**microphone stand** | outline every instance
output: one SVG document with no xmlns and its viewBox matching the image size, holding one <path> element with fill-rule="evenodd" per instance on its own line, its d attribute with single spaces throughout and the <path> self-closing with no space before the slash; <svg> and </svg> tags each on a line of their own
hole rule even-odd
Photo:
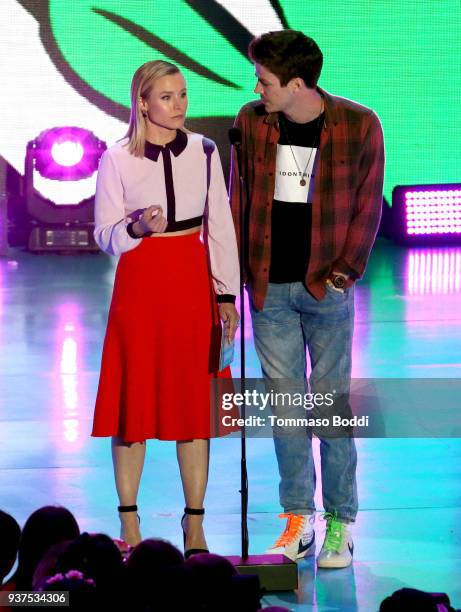
<svg viewBox="0 0 461 612">
<path fill-rule="evenodd" d="M 298 575 L 296 563 L 283 555 L 249 555 L 248 512 L 248 480 L 246 454 L 246 428 L 245 424 L 246 410 L 245 401 L 241 407 L 241 417 L 244 423 L 241 430 L 241 556 L 227 556 L 240 574 L 257 575 L 261 589 L 265 591 L 287 591 L 296 589 L 298 585 Z M 239 244 L 240 278 L 240 363 L 241 393 L 245 396 L 246 371 L 245 356 L 245 302 L 244 297 L 245 250 L 246 230 L 244 199 L 249 206 L 249 197 L 242 169 L 241 140 L 241 131 L 232 127 L 229 131 L 229 139 L 235 150 L 237 159 L 239 179 L 239 228 L 240 240 Z"/>
<path fill-rule="evenodd" d="M 240 365 L 241 393 L 245 396 L 246 365 L 245 362 L 245 310 L 244 306 L 245 302 L 244 287 L 244 260 L 245 254 L 244 247 L 245 241 L 244 237 L 245 225 L 244 204 L 245 182 L 242 171 L 241 154 L 241 141 L 233 142 L 236 153 L 239 172 L 239 214 L 240 234 L 239 251 L 240 273 Z M 241 417 L 244 423 L 241 430 L 241 543 L 241 555 L 243 560 L 247 560 L 249 547 L 248 520 L 248 479 L 246 457 L 246 428 L 245 424 L 246 412 L 245 402 L 243 402 L 241 409 Z"/>
</svg>

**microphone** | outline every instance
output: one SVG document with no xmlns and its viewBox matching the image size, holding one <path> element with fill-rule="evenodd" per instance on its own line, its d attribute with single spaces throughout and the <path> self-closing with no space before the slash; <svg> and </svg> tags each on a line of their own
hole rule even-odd
<svg viewBox="0 0 461 612">
<path fill-rule="evenodd" d="M 228 134 L 229 140 L 232 146 L 234 146 L 236 152 L 237 162 L 238 171 L 241 183 L 243 181 L 242 174 L 241 146 L 241 129 L 233 127 L 228 130 Z"/>
<path fill-rule="evenodd" d="M 233 127 L 229 129 L 228 134 L 229 139 L 232 146 L 239 147 L 241 146 L 241 130 L 238 128 Z"/>
</svg>

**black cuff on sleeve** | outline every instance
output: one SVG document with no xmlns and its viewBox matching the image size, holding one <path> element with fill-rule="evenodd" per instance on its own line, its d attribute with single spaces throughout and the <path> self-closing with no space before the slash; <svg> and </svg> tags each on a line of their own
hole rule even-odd
<svg viewBox="0 0 461 612">
<path fill-rule="evenodd" d="M 141 239 L 142 237 L 135 234 L 135 233 L 133 230 L 133 226 L 135 222 L 131 222 L 126 226 L 126 230 L 129 236 L 134 239 Z"/>
<path fill-rule="evenodd" d="M 230 303 L 235 304 L 236 298 L 236 296 L 229 294 L 221 294 L 223 295 L 218 295 L 216 296 L 217 302 L 218 304 L 223 303 Z"/>
</svg>

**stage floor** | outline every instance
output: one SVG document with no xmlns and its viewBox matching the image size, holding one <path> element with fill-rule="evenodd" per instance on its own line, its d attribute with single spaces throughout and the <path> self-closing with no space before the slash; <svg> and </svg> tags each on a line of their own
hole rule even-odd
<svg viewBox="0 0 461 612">
<path fill-rule="evenodd" d="M 117 499 L 113 482 L 109 440 L 89 438 L 103 336 L 116 260 L 103 255 L 34 255 L 14 250 L 0 261 L 0 508 L 13 514 L 21 524 L 33 510 L 48 503 L 65 505 L 76 515 L 82 530 L 118 535 Z M 358 485 L 361 510 L 354 528 L 355 560 L 353 567 L 341 570 L 316 570 L 313 557 L 299 563 L 300 587 L 297 592 L 265 596 L 264 605 L 279 603 L 293 610 L 314 611 L 373 612 L 385 596 L 404 586 L 449 593 L 453 605 L 461 608 L 461 534 L 459 528 L 461 516 L 461 440 L 454 438 L 380 438 L 358 439 Z M 354 348 L 354 376 L 358 378 L 461 378 L 461 248 L 433 249 L 410 249 L 394 246 L 379 238 L 365 278 L 356 288 L 356 322 Z M 180 520 L 183 504 L 174 444 L 150 440 L 139 500 L 143 537 L 163 537 L 181 546 Z M 211 472 L 206 504 L 206 532 L 210 549 L 220 554 L 239 554 L 239 516 L 240 440 L 223 439 L 212 442 Z M 255 554 L 263 552 L 279 534 L 283 524 L 278 516 L 278 475 L 271 439 L 253 439 L 248 442 L 250 551 Z M 256 377 L 260 374 L 247 317 L 247 375 Z M 322 542 L 321 491 L 317 491 L 318 551 Z"/>
</svg>

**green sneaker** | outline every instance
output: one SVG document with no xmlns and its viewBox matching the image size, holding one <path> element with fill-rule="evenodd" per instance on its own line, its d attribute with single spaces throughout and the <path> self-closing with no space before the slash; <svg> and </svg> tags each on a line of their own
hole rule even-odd
<svg viewBox="0 0 461 612">
<path fill-rule="evenodd" d="M 326 513 L 322 516 L 327 522 L 325 539 L 320 553 L 317 559 L 317 566 L 320 568 L 343 568 L 347 567 L 352 563 L 353 551 L 353 544 L 351 536 L 348 530 L 348 525 L 338 520 L 336 514 Z"/>
</svg>

